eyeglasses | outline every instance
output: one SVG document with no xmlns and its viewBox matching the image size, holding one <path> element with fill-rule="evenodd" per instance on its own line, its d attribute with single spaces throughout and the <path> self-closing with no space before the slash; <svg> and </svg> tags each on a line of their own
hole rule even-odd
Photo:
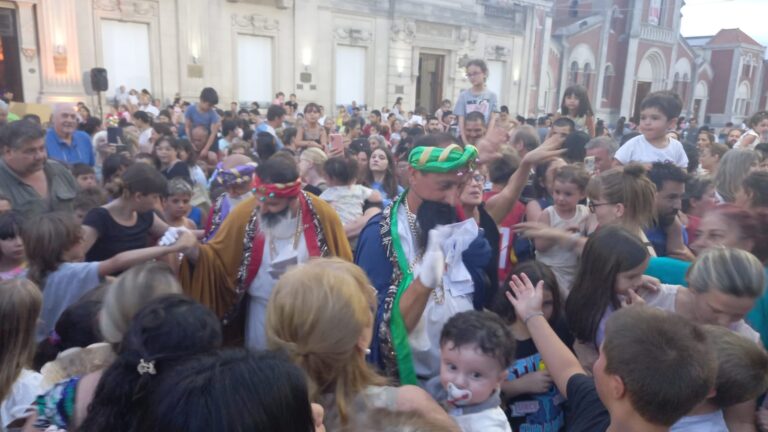
<svg viewBox="0 0 768 432">
<path fill-rule="evenodd" d="M 592 201 L 589 201 L 588 206 L 588 208 L 591 213 L 595 213 L 597 207 L 603 206 L 606 205 L 612 205 L 616 203 L 607 202 L 603 203 L 596 203 Z"/>
<path fill-rule="evenodd" d="M 472 73 L 467 73 L 465 76 L 466 78 L 470 78 L 475 76 L 482 75 L 482 72 L 476 72 Z"/>
</svg>

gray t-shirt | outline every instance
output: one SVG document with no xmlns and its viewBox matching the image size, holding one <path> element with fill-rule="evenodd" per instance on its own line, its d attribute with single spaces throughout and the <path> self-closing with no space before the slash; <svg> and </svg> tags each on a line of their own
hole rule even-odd
<svg viewBox="0 0 768 432">
<path fill-rule="evenodd" d="M 68 307 L 79 300 L 84 294 L 98 286 L 101 282 L 98 271 L 99 262 L 81 262 L 77 263 L 62 263 L 58 269 L 47 276 L 43 291 L 43 300 L 40 321 L 37 326 L 36 339 L 37 343 L 44 340 L 54 328 L 57 320 Z"/>
<path fill-rule="evenodd" d="M 468 89 L 461 92 L 458 99 L 453 113 L 458 116 L 465 116 L 470 113 L 476 111 L 481 112 L 484 116 L 486 125 L 489 124 L 491 113 L 498 111 L 498 107 L 497 96 L 491 91 L 486 89 L 477 94 L 473 93 L 472 89 Z"/>
</svg>

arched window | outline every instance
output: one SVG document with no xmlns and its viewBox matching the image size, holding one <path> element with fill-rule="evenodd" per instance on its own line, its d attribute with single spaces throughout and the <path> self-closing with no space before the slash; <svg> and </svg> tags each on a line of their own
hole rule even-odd
<svg viewBox="0 0 768 432">
<path fill-rule="evenodd" d="M 591 78 L 592 71 L 591 70 L 591 65 L 587 62 L 584 67 L 583 74 L 583 86 L 588 90 L 589 90 Z"/>
<path fill-rule="evenodd" d="M 579 66 L 577 62 L 573 61 L 570 66 L 570 73 L 569 80 L 570 84 L 577 84 L 578 82 Z"/>
<path fill-rule="evenodd" d="M 604 73 L 602 93 L 601 97 L 606 100 L 609 99 L 611 87 L 615 73 L 611 64 L 607 64 L 604 69 Z"/>
</svg>

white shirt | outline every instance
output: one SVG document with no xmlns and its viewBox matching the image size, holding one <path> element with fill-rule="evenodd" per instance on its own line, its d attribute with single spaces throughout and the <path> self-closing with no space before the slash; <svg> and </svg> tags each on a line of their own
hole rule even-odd
<svg viewBox="0 0 768 432">
<path fill-rule="evenodd" d="M 717 410 L 713 412 L 699 415 L 692 415 L 683 417 L 670 428 L 670 432 L 728 432 L 728 430 L 723 414 L 722 410 Z"/>
<path fill-rule="evenodd" d="M 8 395 L 0 404 L 0 430 L 6 430 L 6 426 L 16 420 L 25 417 L 30 406 L 38 395 L 44 392 L 45 390 L 42 384 L 42 374 L 24 369 L 13 384 Z"/>
<path fill-rule="evenodd" d="M 652 145 L 642 134 L 631 139 L 618 149 L 614 156 L 623 166 L 633 162 L 644 164 L 651 164 L 657 162 L 671 162 L 683 169 L 687 169 L 688 163 L 688 158 L 681 143 L 674 139 L 669 138 L 667 145 L 663 148 L 658 148 Z"/>
<path fill-rule="evenodd" d="M 146 112 L 152 116 L 153 118 L 159 115 L 159 109 L 153 105 L 151 104 L 150 104 L 142 106 L 138 106 L 137 110 Z"/>
<path fill-rule="evenodd" d="M 363 214 L 363 207 L 364 201 L 368 199 L 374 191 L 364 186 L 355 184 L 346 186 L 331 186 L 321 193 L 320 197 L 331 205 L 338 214 L 343 225 L 347 225 L 353 222 Z"/>
<path fill-rule="evenodd" d="M 294 251 L 293 246 L 297 223 L 297 217 L 290 217 L 282 220 L 266 235 L 262 257 L 261 265 L 248 290 L 250 297 L 246 320 L 245 346 L 249 349 L 256 350 L 267 350 L 265 323 L 267 305 L 275 284 L 286 268 L 279 264 L 293 261 L 294 265 L 309 261 L 309 254 L 302 229 L 298 244 L 298 248 Z M 274 241 L 277 256 L 273 257 L 270 250 L 270 241 Z"/>
<path fill-rule="evenodd" d="M 139 152 L 148 153 L 152 153 L 151 143 L 150 142 L 152 131 L 153 129 L 150 127 L 140 133 L 138 141 Z"/>
</svg>

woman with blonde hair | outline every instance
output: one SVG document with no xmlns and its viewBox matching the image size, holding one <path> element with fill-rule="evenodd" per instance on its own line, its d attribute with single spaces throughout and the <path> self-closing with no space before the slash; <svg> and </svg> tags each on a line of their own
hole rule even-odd
<svg viewBox="0 0 768 432">
<path fill-rule="evenodd" d="M 322 150 L 315 148 L 307 148 L 300 154 L 298 165 L 300 178 L 305 185 L 304 190 L 319 196 L 327 187 L 326 181 L 324 177 L 323 165 L 328 160 L 328 156 Z"/>
<path fill-rule="evenodd" d="M 65 373 L 63 380 L 57 384 L 47 393 L 39 397 L 36 402 L 36 414 L 29 418 L 25 431 L 45 430 L 45 427 L 35 428 L 31 425 L 54 425 L 60 428 L 75 430 L 86 417 L 88 408 L 105 369 L 109 367 L 115 358 L 115 354 L 134 317 L 140 309 L 153 300 L 171 294 L 181 294 L 181 287 L 175 276 L 166 264 L 158 262 L 151 262 L 131 268 L 125 272 L 107 287 L 99 317 L 99 330 L 106 344 L 95 344 L 81 351 L 46 365 L 43 370 L 49 369 L 51 373 Z M 67 366 L 76 365 L 81 370 L 68 370 Z"/>
<path fill-rule="evenodd" d="M 372 338 L 376 303 L 376 294 L 365 274 L 359 267 L 339 259 L 324 257 L 291 269 L 282 276 L 275 287 L 267 309 L 266 326 L 269 348 L 275 350 L 285 350 L 294 362 L 308 374 L 310 401 L 320 403 L 326 411 L 325 426 L 329 432 L 336 431 L 349 424 L 352 415 L 371 409 L 381 408 L 396 411 L 414 411 L 443 425 L 442 430 L 457 430 L 457 426 L 426 392 L 415 386 L 391 387 L 385 385 L 385 380 L 374 372 L 365 359 Z"/>
<path fill-rule="evenodd" d="M 10 425 L 25 417 L 27 409 L 42 390 L 42 375 L 30 370 L 35 352 L 35 332 L 42 304 L 42 293 L 31 281 L 24 279 L 16 279 L 0 282 L 0 430 L 5 430 Z"/>
<path fill-rule="evenodd" d="M 751 170 L 758 167 L 760 160 L 758 153 L 751 150 L 735 150 L 726 152 L 721 159 L 716 173 L 714 179 L 714 183 L 716 194 L 716 200 L 718 204 L 729 203 L 734 203 L 739 192 L 742 188 L 744 180 Z"/>
</svg>

